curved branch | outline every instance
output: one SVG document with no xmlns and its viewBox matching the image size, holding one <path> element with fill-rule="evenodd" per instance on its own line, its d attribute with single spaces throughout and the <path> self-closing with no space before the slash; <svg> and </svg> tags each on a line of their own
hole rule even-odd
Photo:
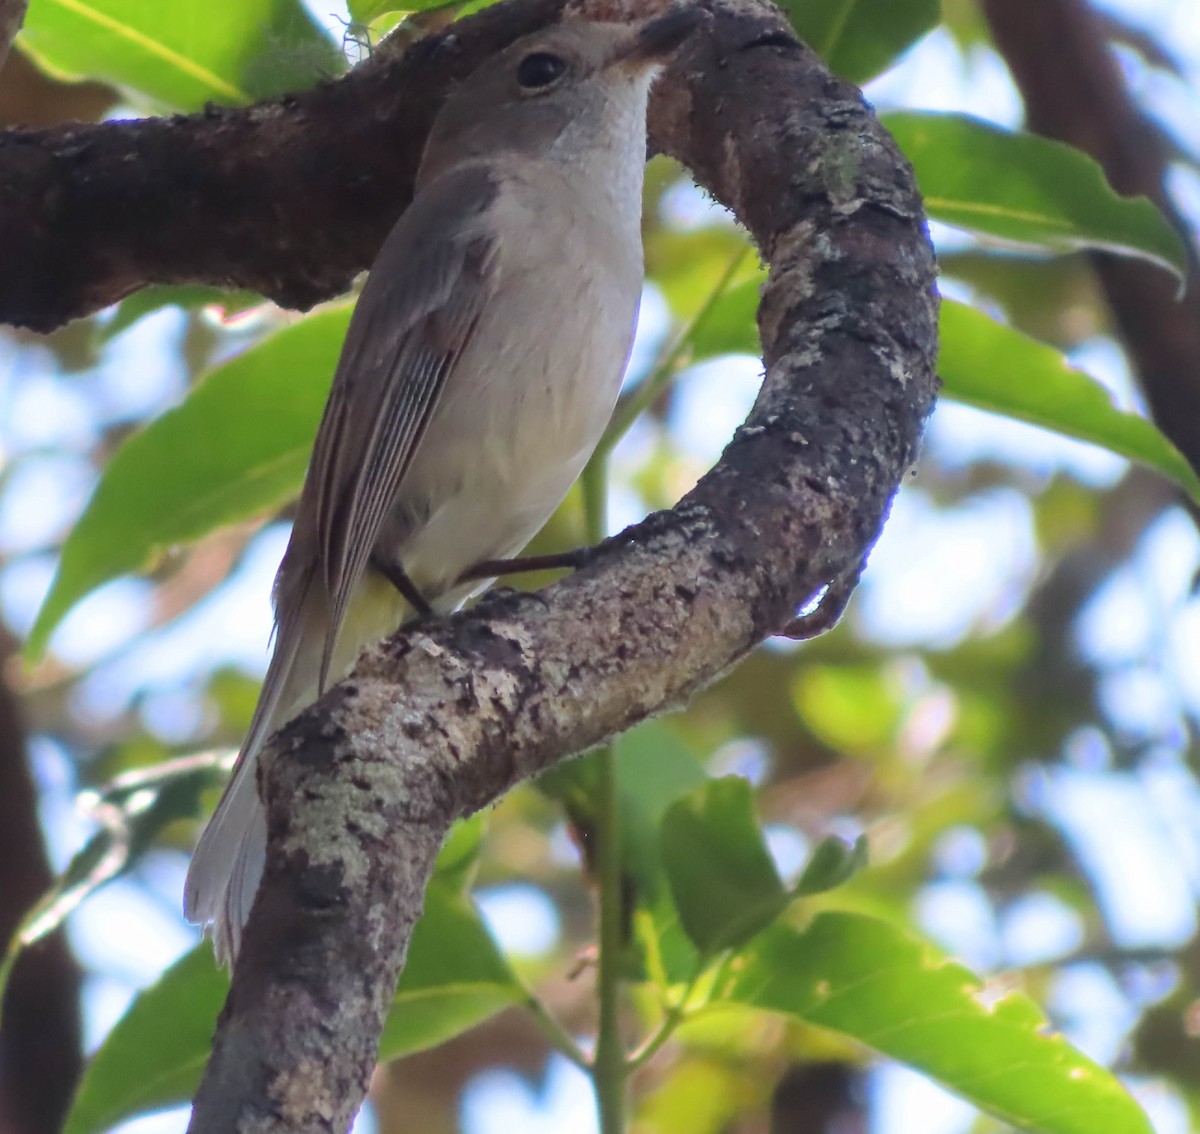
<svg viewBox="0 0 1200 1134">
<path fill-rule="evenodd" d="M 767 373 L 757 403 L 718 464 L 674 510 L 655 515 L 601 546 L 585 568 L 537 596 L 494 593 L 472 611 L 403 632 L 364 656 L 353 675 L 274 737 L 261 768 L 271 830 L 268 862 L 193 1116 L 192 1131 L 344 1130 L 365 1092 L 386 1013 L 436 852 L 452 820 L 488 804 L 510 786 L 654 714 L 681 703 L 791 619 L 797 607 L 829 582 L 854 576 L 879 530 L 896 486 L 911 462 L 936 389 L 934 264 L 910 170 L 854 90 L 832 78 L 769 4 L 743 0 L 706 0 L 714 17 L 660 81 L 651 115 L 651 140 L 683 161 L 747 225 L 771 267 L 759 314 Z"/>
</svg>

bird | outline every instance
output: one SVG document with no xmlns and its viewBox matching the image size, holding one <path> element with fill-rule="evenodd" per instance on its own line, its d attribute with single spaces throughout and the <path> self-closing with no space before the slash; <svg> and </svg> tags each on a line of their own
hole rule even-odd
<svg viewBox="0 0 1200 1134">
<path fill-rule="evenodd" d="M 663 63 L 700 23 L 696 7 L 678 6 L 661 15 L 627 23 L 569 19 L 516 41 L 481 64 L 447 98 L 432 124 L 418 169 L 413 198 L 381 246 L 353 312 L 273 590 L 276 632 L 262 690 L 225 792 L 197 844 L 185 884 L 184 914 L 211 931 L 218 962 L 234 964 L 265 864 L 268 827 L 255 773 L 259 754 L 271 735 L 349 673 L 362 650 L 416 617 L 453 610 L 491 580 L 470 569 L 515 556 L 554 512 L 594 451 L 614 408 L 632 344 L 643 281 L 641 222 L 648 92 Z"/>
</svg>

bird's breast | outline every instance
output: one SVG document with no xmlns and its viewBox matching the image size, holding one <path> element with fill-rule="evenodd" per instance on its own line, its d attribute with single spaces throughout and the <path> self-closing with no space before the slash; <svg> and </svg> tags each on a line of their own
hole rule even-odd
<svg viewBox="0 0 1200 1134">
<path fill-rule="evenodd" d="M 495 292 L 451 374 L 405 481 L 397 507 L 411 517 L 398 554 L 414 579 L 437 591 L 478 560 L 514 554 L 535 534 L 561 501 L 593 451 L 612 413 L 633 336 L 642 278 L 637 212 L 613 225 L 566 210 L 530 208 L 528 201 L 502 202 L 497 220 L 505 234 L 498 256 Z"/>
</svg>

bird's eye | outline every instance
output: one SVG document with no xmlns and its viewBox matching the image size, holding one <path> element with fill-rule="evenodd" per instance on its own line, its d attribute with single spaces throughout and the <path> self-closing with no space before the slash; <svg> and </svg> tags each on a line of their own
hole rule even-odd
<svg viewBox="0 0 1200 1134">
<path fill-rule="evenodd" d="M 563 59 L 555 55 L 543 52 L 537 52 L 526 56 L 519 64 L 517 75 L 519 84 L 528 91 L 550 86 L 565 72 L 567 65 Z"/>
</svg>

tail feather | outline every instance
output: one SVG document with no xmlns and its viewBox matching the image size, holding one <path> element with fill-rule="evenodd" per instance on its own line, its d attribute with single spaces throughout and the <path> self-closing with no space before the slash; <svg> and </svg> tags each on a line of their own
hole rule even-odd
<svg viewBox="0 0 1200 1134">
<path fill-rule="evenodd" d="M 275 647 L 253 719 L 229 783 L 194 852 L 185 887 L 184 910 L 189 920 L 211 927 L 217 960 L 224 965 L 234 962 L 265 865 L 267 836 L 266 816 L 258 794 L 256 769 L 259 752 L 272 733 L 316 698 L 328 616 L 327 607 L 316 586 L 303 585 L 278 604 L 281 612 Z M 332 680 L 339 680 L 350 670 L 363 648 L 400 624 L 409 608 L 388 581 L 369 574 L 356 590 L 339 633 L 331 671 Z"/>
<path fill-rule="evenodd" d="M 290 607 L 292 616 L 278 625 L 276 645 L 252 721 L 227 787 L 193 854 L 185 885 L 184 912 L 189 921 L 211 928 L 217 960 L 221 964 L 233 964 L 240 946 L 241 936 L 265 867 L 267 836 L 266 814 L 257 787 L 257 761 L 263 744 L 277 728 L 315 697 L 315 659 L 313 643 L 320 644 L 323 631 L 309 633 L 316 614 L 302 598 Z"/>
<path fill-rule="evenodd" d="M 187 877 L 184 905 L 185 916 L 191 921 L 212 927 L 216 957 L 220 964 L 231 964 L 239 949 L 242 929 L 247 919 L 265 864 L 267 831 L 265 813 L 258 795 L 255 771 L 256 753 L 240 760 L 229 786 L 198 844 Z"/>
</svg>

